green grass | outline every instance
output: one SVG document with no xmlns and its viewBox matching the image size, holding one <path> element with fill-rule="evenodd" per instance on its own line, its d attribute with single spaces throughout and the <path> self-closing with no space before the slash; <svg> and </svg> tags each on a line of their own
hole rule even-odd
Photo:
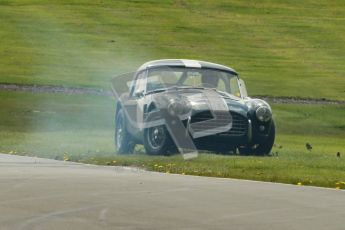
<svg viewBox="0 0 345 230">
<path fill-rule="evenodd" d="M 111 154 L 104 154 L 92 156 L 76 157 L 71 156 L 71 160 L 94 164 L 117 166 L 132 166 L 158 172 L 201 176 L 231 178 L 295 184 L 300 184 L 310 186 L 316 186 L 345 189 L 345 151 L 344 138 L 333 136 L 326 137 L 314 135 L 290 135 L 279 133 L 271 155 L 264 157 L 231 155 L 229 156 L 201 153 L 197 158 L 187 161 L 184 160 L 181 155 L 167 157 L 159 156 L 145 156 L 140 150 L 137 154 L 126 156 L 115 156 Z M 312 151 L 308 151 L 305 146 L 306 142 L 310 143 L 313 147 Z M 337 152 L 341 152 L 341 158 L 336 157 Z"/>
<path fill-rule="evenodd" d="M 345 4 L 343 0 L 327 1 L 284 1 L 280 0 L 248 1 L 230 0 L 210 1 L 174 0 L 152 1 L 133 1 L 23 0 L 13 0 L 0 2 L 0 82 L 5 82 L 88 86 L 108 88 L 110 78 L 115 74 L 134 70 L 145 61 L 163 58 L 182 58 L 201 59 L 229 65 L 238 70 L 246 81 L 250 93 L 257 95 L 292 96 L 322 98 L 345 99 L 345 77 L 345 33 L 344 26 Z"/>
<path fill-rule="evenodd" d="M 80 161 L 87 163 L 106 165 L 134 166 L 158 172 L 204 176 L 214 177 L 233 178 L 254 180 L 295 184 L 301 183 L 304 185 L 309 185 L 336 188 L 337 187 L 345 189 L 345 158 L 336 158 L 335 154 L 311 153 L 303 152 L 287 153 L 283 150 L 277 157 L 257 157 L 227 156 L 202 154 L 197 158 L 185 162 L 181 156 L 167 157 L 156 157 L 139 155 L 129 156 L 120 156 L 114 157 L 108 156 L 84 158 Z"/>
<path fill-rule="evenodd" d="M 142 147 L 138 146 L 136 154 L 128 156 L 120 156 L 115 154 L 113 142 L 113 134 L 114 126 L 113 122 L 114 104 L 114 99 L 104 97 L 51 94 L 37 94 L 13 92 L 0 92 L 0 103 L 2 107 L 0 113 L 0 152 L 23 155 L 36 156 L 98 164 L 135 166 L 151 170 L 164 172 L 206 176 L 225 177 L 288 183 L 295 184 L 299 182 L 303 184 L 330 187 L 340 187 L 344 185 L 335 183 L 345 181 L 345 158 L 344 131 L 345 121 L 344 117 L 345 106 L 335 105 L 330 106 L 314 105 L 273 105 L 278 134 L 272 156 L 265 157 L 243 156 L 225 156 L 203 153 L 196 159 L 189 161 L 184 161 L 181 155 L 169 157 L 154 157 L 144 155 Z M 312 151 L 305 150 L 305 142 L 311 143 L 313 147 Z M 341 152 L 342 158 L 336 158 L 336 152 Z"/>
<path fill-rule="evenodd" d="M 291 136 L 298 135 L 313 136 L 324 137 L 325 139 L 328 137 L 337 137 L 345 139 L 345 105 L 305 105 L 285 104 L 282 105 L 272 105 L 274 116 L 276 119 L 276 125 L 279 133 L 287 134 Z"/>
</svg>

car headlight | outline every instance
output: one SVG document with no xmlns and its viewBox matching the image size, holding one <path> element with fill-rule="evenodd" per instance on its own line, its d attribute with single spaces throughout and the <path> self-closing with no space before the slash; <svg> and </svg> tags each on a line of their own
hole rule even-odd
<svg viewBox="0 0 345 230">
<path fill-rule="evenodd" d="M 189 102 L 190 101 L 182 100 L 170 99 L 169 102 L 167 109 L 168 107 L 168 112 L 172 115 L 182 115 L 187 113 L 191 111 L 191 106 Z"/>
<path fill-rule="evenodd" d="M 269 108 L 270 108 L 267 102 L 264 101 L 260 99 L 251 99 L 247 101 L 244 103 L 248 106 L 249 110 L 255 110 L 259 107 L 261 106 L 265 106 Z"/>
<path fill-rule="evenodd" d="M 258 108 L 257 106 L 256 112 L 256 116 L 258 120 L 262 122 L 266 122 L 270 120 L 272 117 L 272 113 L 270 109 L 266 106 L 259 106 Z"/>
</svg>

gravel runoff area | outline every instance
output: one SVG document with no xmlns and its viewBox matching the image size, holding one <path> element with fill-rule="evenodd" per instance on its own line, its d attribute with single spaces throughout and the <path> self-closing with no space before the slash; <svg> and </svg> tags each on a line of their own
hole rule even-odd
<svg viewBox="0 0 345 230">
<path fill-rule="evenodd" d="M 110 90 L 106 90 L 98 88 L 76 87 L 72 87 L 49 85 L 38 85 L 18 84 L 0 83 L 0 91 L 17 91 L 37 93 L 55 93 L 77 95 L 87 95 L 108 96 L 113 96 L 113 94 Z M 271 103 L 282 104 L 345 104 L 345 101 L 336 100 L 332 100 L 324 98 L 315 99 L 313 98 L 284 97 L 260 96 L 255 96 L 254 94 L 253 98 L 260 98 L 265 100 Z"/>
</svg>

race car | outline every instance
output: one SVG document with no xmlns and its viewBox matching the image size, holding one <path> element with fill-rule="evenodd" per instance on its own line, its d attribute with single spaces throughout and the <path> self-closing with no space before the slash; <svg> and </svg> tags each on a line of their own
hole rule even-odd
<svg viewBox="0 0 345 230">
<path fill-rule="evenodd" d="M 129 84 L 128 91 L 121 94 L 115 92 L 118 97 L 115 118 L 115 142 L 118 153 L 123 154 L 132 153 L 136 144 L 143 144 L 148 155 L 164 155 L 179 152 L 188 149 L 204 150 L 223 153 L 233 153 L 262 155 L 269 154 L 274 143 L 275 135 L 275 126 L 270 105 L 265 100 L 249 98 L 243 81 L 235 70 L 229 67 L 213 63 L 203 61 L 180 59 L 153 60 L 144 64 L 135 72 L 133 79 Z M 116 77 L 113 81 L 113 86 L 117 85 L 119 81 Z"/>
</svg>

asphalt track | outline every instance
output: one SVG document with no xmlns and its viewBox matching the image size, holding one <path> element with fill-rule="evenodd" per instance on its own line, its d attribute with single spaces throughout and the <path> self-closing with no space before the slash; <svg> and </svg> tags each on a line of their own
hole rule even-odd
<svg viewBox="0 0 345 230">
<path fill-rule="evenodd" d="M 87 165 L 43 159 L 0 154 L 0 229 L 71 229 L 75 230 L 82 229 L 251 229 L 259 230 L 264 229 L 305 229 L 337 229 L 341 230 L 345 229 L 345 192 L 340 190 L 238 180 L 163 174 L 143 171 L 131 168 Z"/>
</svg>

